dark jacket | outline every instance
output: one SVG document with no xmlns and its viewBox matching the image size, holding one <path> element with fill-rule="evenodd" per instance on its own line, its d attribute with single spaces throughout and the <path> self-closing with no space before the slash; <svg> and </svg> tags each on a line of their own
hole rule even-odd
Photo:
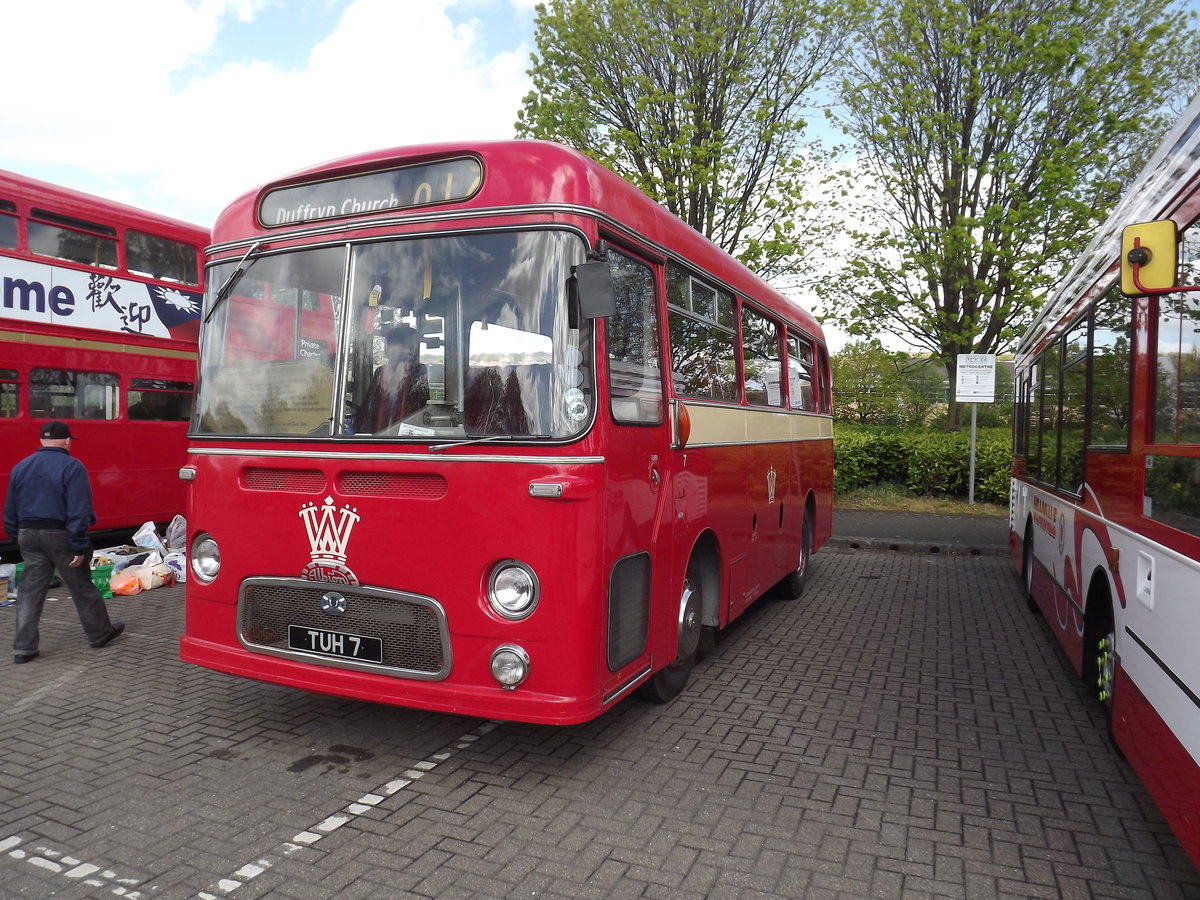
<svg viewBox="0 0 1200 900">
<path fill-rule="evenodd" d="M 86 531 L 95 521 L 90 484 L 85 467 L 63 447 L 44 447 L 17 463 L 11 472 L 3 514 L 4 530 L 15 539 L 20 528 L 62 528 L 68 532 L 68 541 L 72 549 L 81 554 L 88 554 L 92 548 Z"/>
</svg>

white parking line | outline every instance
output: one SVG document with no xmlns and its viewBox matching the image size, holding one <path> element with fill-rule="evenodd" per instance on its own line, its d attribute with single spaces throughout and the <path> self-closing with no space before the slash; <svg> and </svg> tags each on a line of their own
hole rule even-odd
<svg viewBox="0 0 1200 900">
<path fill-rule="evenodd" d="M 314 844 L 423 777 L 459 750 L 463 750 L 498 726 L 501 722 L 489 721 L 457 739 L 451 747 L 434 754 L 373 791 L 366 794 L 286 841 L 271 854 L 241 867 L 231 875 L 221 879 L 211 888 L 196 895 L 196 900 L 219 900 L 232 894 L 238 889 L 271 868 L 277 861 Z"/>
<path fill-rule="evenodd" d="M 38 844 L 27 848 L 21 848 L 26 839 L 18 835 L 13 835 L 0 840 L 0 853 L 5 853 L 13 859 L 22 860 L 33 866 L 63 877 L 74 883 L 100 889 L 113 895 L 131 900 L 140 900 L 144 895 L 136 889 L 141 883 L 138 879 L 120 878 L 116 873 L 99 865 L 81 861 L 46 845 Z"/>
</svg>

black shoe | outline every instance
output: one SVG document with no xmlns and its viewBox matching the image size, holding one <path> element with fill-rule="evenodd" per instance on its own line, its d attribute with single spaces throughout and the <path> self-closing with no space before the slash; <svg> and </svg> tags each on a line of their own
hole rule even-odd
<svg viewBox="0 0 1200 900">
<path fill-rule="evenodd" d="M 31 654 L 23 655 L 14 655 L 14 664 L 22 664 L 30 662 L 39 655 L 39 651 L 35 651 Z"/>
<path fill-rule="evenodd" d="M 116 622 L 112 624 L 112 628 L 109 633 L 99 640 L 89 645 L 93 648 L 98 649 L 105 646 L 122 634 L 125 628 L 125 623 L 121 622 Z"/>
</svg>

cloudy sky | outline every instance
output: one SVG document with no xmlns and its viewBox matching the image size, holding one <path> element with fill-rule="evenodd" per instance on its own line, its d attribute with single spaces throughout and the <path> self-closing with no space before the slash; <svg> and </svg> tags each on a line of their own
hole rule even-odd
<svg viewBox="0 0 1200 900">
<path fill-rule="evenodd" d="M 222 206 L 258 184 L 310 164 L 366 150 L 442 139 L 510 137 L 522 97 L 527 93 L 535 0 L 44 0 L 5 4 L 0 12 L 0 82 L 10 87 L 0 108 L 0 167 L 210 227 Z"/>
</svg>

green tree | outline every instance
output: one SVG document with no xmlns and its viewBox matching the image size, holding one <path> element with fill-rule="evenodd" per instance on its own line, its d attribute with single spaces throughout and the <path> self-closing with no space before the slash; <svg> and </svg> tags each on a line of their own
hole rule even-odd
<svg viewBox="0 0 1200 900">
<path fill-rule="evenodd" d="M 887 351 L 878 340 L 860 340 L 851 342 L 831 357 L 834 420 L 863 425 L 897 425 L 902 417 L 902 398 L 906 384 L 903 355 Z"/>
<path fill-rule="evenodd" d="M 825 298 L 839 311 L 829 318 L 853 334 L 895 333 L 941 359 L 953 384 L 955 359 L 961 353 L 993 353 L 1007 348 L 1045 294 L 1080 251 L 1171 122 L 1164 104 L 1192 87 L 1200 53 L 1192 15 L 1170 0 L 1131 5 L 1105 0 L 876 0 L 871 20 L 855 32 L 849 68 L 838 91 L 844 109 L 842 123 L 857 146 L 879 194 L 876 217 L 857 236 L 843 278 L 826 281 Z M 952 405 L 948 427 L 958 427 L 958 405 Z"/>
<path fill-rule="evenodd" d="M 550 0 L 537 6 L 531 92 L 525 98 L 516 126 L 518 135 L 558 141 L 578 149 L 625 177 L 705 236 L 769 278 L 795 270 L 801 248 L 812 240 L 812 230 L 830 222 L 830 206 L 814 201 L 811 156 L 823 154 L 817 144 L 803 142 L 804 104 L 841 49 L 854 6 L 829 0 Z"/>
</svg>

